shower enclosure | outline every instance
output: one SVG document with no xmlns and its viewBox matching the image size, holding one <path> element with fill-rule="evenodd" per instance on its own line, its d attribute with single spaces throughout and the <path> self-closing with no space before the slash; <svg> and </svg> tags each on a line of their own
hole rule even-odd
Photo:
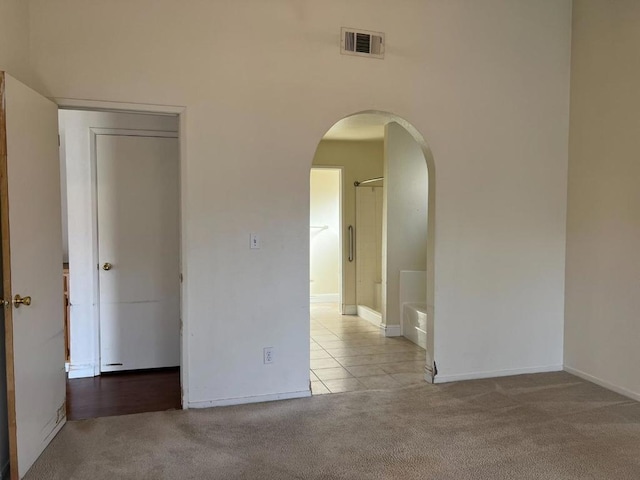
<svg viewBox="0 0 640 480">
<path fill-rule="evenodd" d="M 383 187 L 379 185 L 373 185 L 362 183 L 356 184 L 356 289 L 356 297 L 358 308 L 358 315 L 370 321 L 379 323 L 381 319 L 382 293 L 381 281 L 382 277 Z M 376 183 L 380 184 L 382 179 L 375 179 Z"/>
</svg>

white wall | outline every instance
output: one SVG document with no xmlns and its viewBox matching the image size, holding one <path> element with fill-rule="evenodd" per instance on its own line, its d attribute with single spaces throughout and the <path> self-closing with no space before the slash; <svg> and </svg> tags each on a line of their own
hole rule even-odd
<svg viewBox="0 0 640 480">
<path fill-rule="evenodd" d="M 399 295 L 400 271 L 405 270 L 423 271 L 427 266 L 427 227 L 428 181 L 427 163 L 421 148 L 408 131 L 394 121 L 385 126 L 384 175 L 385 179 L 383 198 L 383 292 L 382 322 L 385 326 L 400 325 L 402 316 Z"/>
<path fill-rule="evenodd" d="M 310 175 L 310 294 L 312 299 L 338 302 L 340 297 L 341 270 L 340 231 L 340 193 L 341 185 L 339 169 L 313 168 Z"/>
<path fill-rule="evenodd" d="M 25 83 L 29 84 L 31 79 L 29 40 L 29 5 L 28 1 L 20 0 L 0 0 L 0 70 L 6 71 L 15 78 Z"/>
<path fill-rule="evenodd" d="M 342 216 L 342 247 L 344 253 L 342 267 L 343 271 L 342 294 L 342 313 L 356 314 L 356 275 L 357 261 L 348 262 L 349 240 L 347 229 L 349 225 L 356 226 L 356 188 L 353 182 L 383 176 L 383 140 L 359 141 L 335 140 L 322 140 L 318 145 L 313 160 L 313 166 L 342 166 L 343 181 Z"/>
<path fill-rule="evenodd" d="M 28 82 L 31 76 L 29 60 L 29 16 L 28 3 L 22 0 L 0 0 L 0 70 L 8 72 L 12 76 L 24 82 Z M 6 356 L 5 345 L 4 312 L 2 312 L 0 326 L 0 478 L 8 472 L 9 454 L 9 444 L 7 410 Z"/>
<path fill-rule="evenodd" d="M 640 49 L 640 3 L 634 0 L 620 0 L 613 2 L 583 0 L 574 4 L 573 17 L 571 119 L 567 243 L 565 345 L 565 364 L 567 369 L 634 397 L 640 400 L 640 322 L 637 315 L 640 310 L 640 274 L 640 164 L 638 157 L 640 150 Z"/>
<path fill-rule="evenodd" d="M 98 374 L 100 370 L 97 315 L 98 303 L 98 283 L 96 266 L 98 262 L 96 247 L 97 243 L 96 203 L 95 192 L 95 167 L 91 161 L 90 138 L 90 128 L 111 128 L 135 130 L 155 130 L 176 132 L 178 128 L 176 116 L 162 116 L 65 110 L 59 110 L 59 128 L 63 150 L 61 171 L 66 173 L 63 184 L 66 189 L 63 195 L 67 200 L 63 218 L 67 226 L 69 267 L 70 271 L 69 281 L 70 303 L 70 336 L 71 358 L 69 374 L 70 378 L 88 377 Z"/>
<path fill-rule="evenodd" d="M 309 168 L 320 138 L 332 124 L 348 114 L 370 109 L 390 111 L 410 121 L 430 144 L 436 163 L 435 300 L 436 360 L 443 379 L 553 368 L 562 364 L 566 186 L 571 2 L 567 0 L 406 0 L 398 3 L 379 0 L 303 0 L 178 2 L 174 0 L 132 0 L 125 2 L 88 2 L 84 0 L 31 0 L 31 61 L 39 89 L 50 96 L 185 106 L 186 176 L 184 193 L 189 403 L 197 406 L 308 394 L 309 274 Z M 348 25 L 387 33 L 386 59 L 378 60 L 339 55 L 339 29 Z M 250 252 L 247 241 L 250 231 L 262 234 L 262 250 Z M 274 346 L 277 360 L 269 366 L 262 363 L 262 347 Z"/>
</svg>

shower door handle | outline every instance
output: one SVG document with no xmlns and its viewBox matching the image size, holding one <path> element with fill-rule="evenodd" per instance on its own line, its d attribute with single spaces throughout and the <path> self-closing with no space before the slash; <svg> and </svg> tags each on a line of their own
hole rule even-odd
<svg viewBox="0 0 640 480">
<path fill-rule="evenodd" d="M 348 258 L 349 262 L 353 262 L 354 258 L 354 229 L 352 225 L 348 225 L 349 239 L 349 254 Z"/>
</svg>

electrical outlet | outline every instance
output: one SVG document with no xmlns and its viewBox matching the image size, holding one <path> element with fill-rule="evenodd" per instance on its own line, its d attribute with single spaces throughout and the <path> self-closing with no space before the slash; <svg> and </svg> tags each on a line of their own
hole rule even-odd
<svg viewBox="0 0 640 480">
<path fill-rule="evenodd" d="M 264 364 L 269 364 L 273 363 L 274 357 L 273 351 L 273 347 L 265 347 L 263 350 L 263 358 Z"/>
</svg>

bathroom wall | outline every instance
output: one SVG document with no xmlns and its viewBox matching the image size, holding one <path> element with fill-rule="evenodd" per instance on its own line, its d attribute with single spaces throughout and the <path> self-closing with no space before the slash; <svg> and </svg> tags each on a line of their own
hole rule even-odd
<svg viewBox="0 0 640 480">
<path fill-rule="evenodd" d="M 340 298 L 341 274 L 340 239 L 340 169 L 313 168 L 310 175 L 310 296 L 312 302 L 338 302 Z"/>
<path fill-rule="evenodd" d="M 384 145 L 382 140 L 374 141 L 322 140 L 317 147 L 313 161 L 313 166 L 338 166 L 343 167 L 342 236 L 342 247 L 344 252 L 348 252 L 349 242 L 347 229 L 349 225 L 356 226 L 356 188 L 353 182 L 383 176 L 383 155 Z M 349 262 L 346 253 L 342 260 L 343 277 L 342 292 L 342 311 L 346 314 L 356 314 L 356 262 Z"/>
<path fill-rule="evenodd" d="M 385 184 L 383 199 L 383 250 L 382 289 L 387 292 L 383 297 L 382 320 L 388 335 L 399 335 L 402 315 L 400 309 L 399 292 L 400 270 L 425 270 L 427 259 L 427 208 L 428 188 L 427 165 L 421 147 L 404 128 L 394 121 L 385 126 L 384 168 Z"/>
<path fill-rule="evenodd" d="M 382 249 L 383 191 L 382 182 L 378 182 L 378 186 L 361 186 L 356 188 L 356 247 L 355 252 L 356 274 L 356 300 L 358 305 L 364 305 L 380 313 L 382 305 L 381 283 L 382 277 Z"/>
</svg>

